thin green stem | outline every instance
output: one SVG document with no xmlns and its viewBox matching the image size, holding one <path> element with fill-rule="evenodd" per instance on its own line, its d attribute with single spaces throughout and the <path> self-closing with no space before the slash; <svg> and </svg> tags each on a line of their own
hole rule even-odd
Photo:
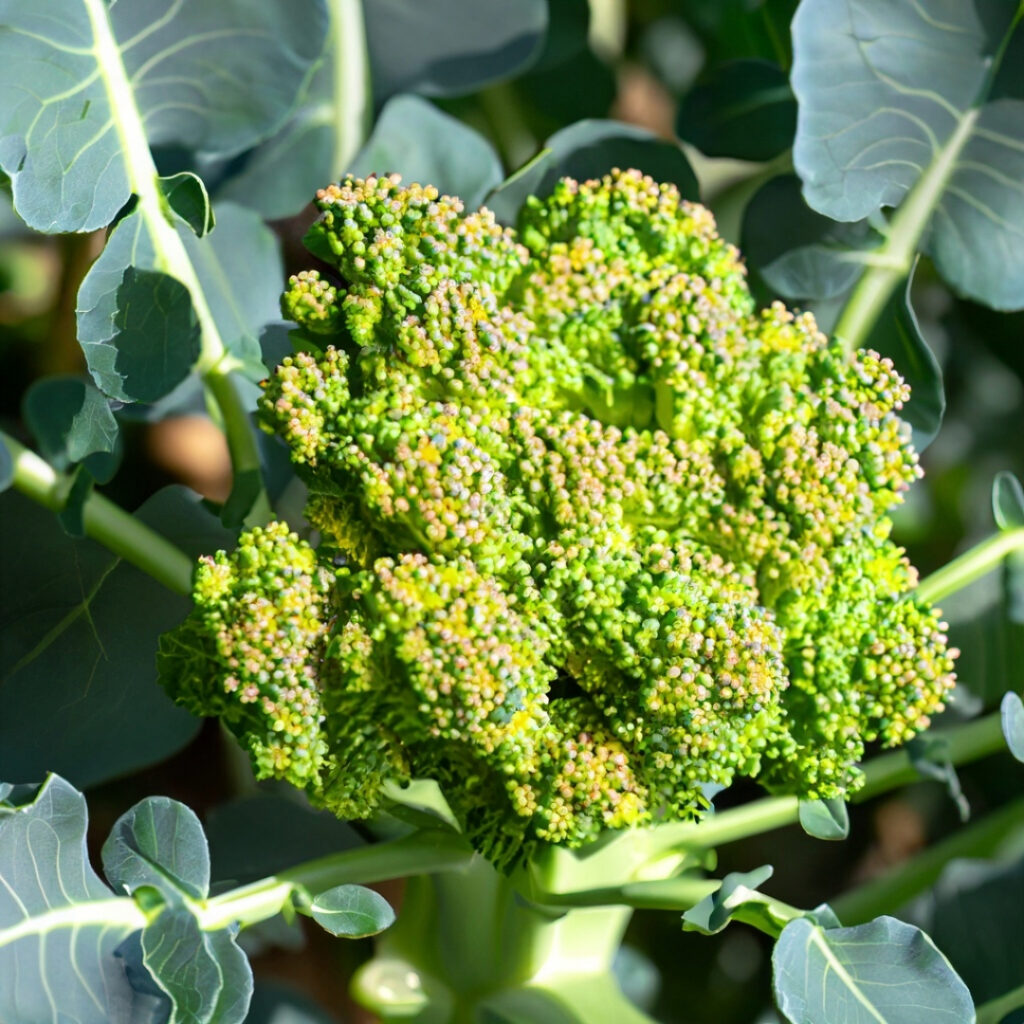
<svg viewBox="0 0 1024 1024">
<path fill-rule="evenodd" d="M 992 855 L 1009 832 L 1024 825 L 1024 799 L 1019 799 L 918 854 L 910 860 L 876 879 L 830 901 L 831 906 L 844 925 L 859 924 L 904 905 L 935 882 L 948 862 L 959 857 L 983 857 Z"/>
<path fill-rule="evenodd" d="M 1024 551 L 1024 526 L 997 533 L 958 557 L 924 579 L 915 590 L 915 595 L 925 601 L 936 602 L 968 586 L 999 566 L 1005 558 L 1016 552 Z"/>
<path fill-rule="evenodd" d="M 100 494 L 93 492 L 85 500 L 82 511 L 84 531 L 87 535 L 177 593 L 187 595 L 191 594 L 194 563 L 190 557 L 157 532 Z M 60 512 L 66 505 L 71 488 L 71 478 L 57 472 L 41 458 L 0 431 L 0 443 L 6 446 L 14 466 L 13 487 L 26 496 L 54 512 Z"/>
<path fill-rule="evenodd" d="M 472 858 L 472 852 L 463 840 L 453 832 L 416 832 L 395 840 L 344 851 L 313 860 L 225 893 L 208 901 L 200 915 L 204 928 L 214 929 L 236 922 L 244 926 L 276 916 L 296 893 L 313 896 L 339 885 L 353 883 L 365 884 L 414 875 L 444 871 L 465 866 Z"/>
<path fill-rule="evenodd" d="M 674 848 L 713 848 L 796 823 L 799 815 L 799 799 L 793 795 L 763 798 L 739 807 L 723 811 L 696 823 L 684 823 L 662 826 L 653 830 L 653 847 L 662 853 Z M 944 740 L 951 764 L 965 764 L 1000 751 L 1005 746 L 999 712 L 947 729 L 938 730 L 932 734 Z M 864 765 L 865 782 L 862 788 L 850 796 L 851 802 L 861 802 L 902 785 L 924 780 L 905 751 L 897 751 L 878 756 Z"/>
<path fill-rule="evenodd" d="M 1024 1006 L 1024 984 L 1011 991 L 978 1007 L 976 1013 L 976 1024 L 1000 1024 L 1008 1014 Z"/>
</svg>

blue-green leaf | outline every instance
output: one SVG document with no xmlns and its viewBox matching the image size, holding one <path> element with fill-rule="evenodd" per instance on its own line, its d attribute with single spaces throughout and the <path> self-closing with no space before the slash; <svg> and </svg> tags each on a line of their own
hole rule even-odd
<svg viewBox="0 0 1024 1024">
<path fill-rule="evenodd" d="M 1001 471 L 996 476 L 993 483 L 992 500 L 993 513 L 997 526 L 1002 530 L 1006 530 L 1024 527 L 1024 488 L 1014 474 L 1007 471 Z"/>
<path fill-rule="evenodd" d="M 246 1023 L 251 1024 L 335 1024 L 335 1018 L 298 991 L 280 984 L 260 981 L 256 986 Z"/>
<path fill-rule="evenodd" d="M 476 0 L 434 0 L 429 4 L 408 2 L 404 0 L 367 0 L 364 7 L 374 97 L 380 102 L 400 92 L 416 92 L 433 96 L 453 96 L 475 91 L 486 85 L 508 78 L 540 56 L 548 21 L 546 0 L 491 0 L 485 6 Z"/>
<path fill-rule="evenodd" d="M 768 160 L 787 150 L 792 145 L 796 124 L 796 103 L 785 72 L 776 64 L 763 60 L 738 60 L 715 66 L 708 77 L 691 90 L 681 105 L 676 123 L 677 134 L 694 145 L 707 156 L 762 161 Z"/>
<path fill-rule="evenodd" d="M 501 163 L 489 142 L 472 129 L 440 110 L 430 102 L 413 95 L 399 95 L 388 101 L 381 113 L 370 138 L 351 163 L 350 170 L 361 177 L 392 172 L 400 173 L 404 181 L 435 185 L 442 193 L 459 196 L 470 210 L 480 205 L 489 191 L 502 181 Z"/>
<path fill-rule="evenodd" d="M 258 379 L 265 373 L 259 357 L 259 333 L 265 324 L 280 317 L 276 303 L 283 272 L 276 239 L 255 213 L 227 202 L 217 207 L 218 230 L 200 240 L 182 223 L 179 230 L 221 338 L 234 355 L 251 367 L 252 376 Z M 127 315 L 120 305 L 127 297 L 118 295 L 128 267 L 147 272 L 158 266 L 153 243 L 144 219 L 137 211 L 117 224 L 105 248 L 84 279 L 77 298 L 78 333 L 91 374 L 102 391 L 127 401 L 148 400 L 132 392 L 144 388 L 150 394 L 154 381 L 177 378 L 185 361 L 178 348 L 188 352 L 194 362 L 193 320 L 182 316 L 174 336 L 163 326 L 170 369 L 165 371 L 162 363 L 146 372 L 145 366 L 120 355 L 122 345 L 130 343 L 117 323 Z M 175 292 L 178 316 L 185 307 L 179 293 Z M 130 368 L 134 375 L 126 381 Z"/>
<path fill-rule="evenodd" d="M 395 920 L 394 912 L 385 899 L 376 892 L 363 886 L 347 884 L 338 886 L 317 895 L 312 904 L 311 914 L 318 924 L 333 935 L 349 938 L 361 938 L 376 934 L 389 927 Z"/>
<path fill-rule="evenodd" d="M 945 413 L 946 403 L 942 370 L 931 348 L 923 336 L 912 302 L 912 293 L 916 268 L 916 262 L 904 286 L 894 293 L 878 321 L 870 337 L 870 347 L 892 360 L 897 370 L 911 389 L 911 394 L 899 415 L 912 426 L 912 439 L 916 451 L 923 452 L 938 434 Z"/>
<path fill-rule="evenodd" d="M 113 318 L 114 346 L 103 353 L 114 357 L 104 373 L 95 372 L 97 381 L 107 394 L 124 401 L 152 402 L 166 395 L 187 377 L 200 352 L 200 331 L 189 292 L 185 286 L 169 275 L 127 266 L 116 294 L 116 311 Z"/>
<path fill-rule="evenodd" d="M 559 178 L 567 176 L 582 180 L 603 176 L 614 167 L 639 169 L 659 181 L 675 183 L 684 198 L 699 199 L 697 180 L 680 146 L 661 139 L 642 128 L 610 120 L 584 120 L 558 131 L 547 140 L 540 155 L 510 177 L 489 195 L 487 204 L 502 222 L 513 224 L 527 195 L 547 195 Z"/>
<path fill-rule="evenodd" d="M 100 483 L 106 483 L 115 474 L 120 458 L 116 451 L 119 433 L 118 426 L 108 402 L 90 382 L 80 377 L 68 375 L 43 378 L 33 383 L 23 397 L 23 414 L 45 458 L 60 471 L 75 463 L 84 462 L 91 475 Z"/>
<path fill-rule="evenodd" d="M 835 220 L 856 221 L 901 204 L 913 189 L 917 210 L 925 216 L 924 247 L 944 277 L 959 290 L 998 309 L 1016 309 L 1024 305 L 1024 194 L 1019 184 L 1024 174 L 1024 101 L 999 98 L 981 109 L 977 107 L 991 64 L 990 44 L 973 3 L 960 0 L 804 0 L 793 22 L 794 58 L 792 85 L 800 104 L 793 158 L 809 205 Z"/>
<path fill-rule="evenodd" d="M 1024 703 L 1019 695 L 1013 692 L 1007 692 L 1001 701 L 1000 710 L 1003 733 L 1010 751 L 1017 760 L 1024 763 Z"/>
<path fill-rule="evenodd" d="M 104 874 L 115 888 L 131 893 L 141 886 L 153 886 L 172 899 L 181 894 L 193 900 L 203 900 L 209 893 L 210 863 L 207 842 L 198 818 L 190 808 L 166 797 L 151 797 L 140 802 L 119 818 L 113 827 L 102 851 Z"/>
<path fill-rule="evenodd" d="M 822 840 L 843 840 L 849 835 L 849 820 L 846 802 L 840 797 L 824 799 L 805 799 L 800 801 L 798 811 L 800 824 L 809 835 Z"/>
<path fill-rule="evenodd" d="M 215 225 L 215 216 L 205 184 L 199 176 L 191 172 L 185 171 L 177 174 L 159 179 L 159 186 L 172 211 L 186 223 L 197 236 L 201 237 L 212 231 Z"/>
<path fill-rule="evenodd" d="M 825 928 L 804 917 L 788 923 L 777 941 L 773 955 L 774 990 L 779 1009 L 792 1024 L 840 1021 L 852 1024 L 973 1024 L 976 1015 L 968 989 L 924 931 L 890 917 L 882 917 L 854 928 Z"/>
<path fill-rule="evenodd" d="M 253 988 L 252 970 L 244 953 L 237 945 L 230 930 L 203 931 L 192 912 L 187 907 L 166 907 L 143 931 L 141 937 L 143 962 L 157 984 L 170 998 L 174 1008 L 168 1024 L 191 1024 L 194 1020 L 212 1024 L 242 1024 L 246 1019 Z"/>
<path fill-rule="evenodd" d="M 60 1021 L 70 1024 L 107 1024 L 132 1003 L 132 992 L 114 950 L 139 926 L 130 904 L 127 914 L 102 913 L 98 905 L 112 902 L 115 896 L 91 868 L 86 849 L 87 812 L 84 797 L 65 781 L 51 774 L 34 797 L 8 790 L 0 806 L 0 1020 L 13 1022 Z"/>
<path fill-rule="evenodd" d="M 726 875 L 718 889 L 683 914 L 684 930 L 695 931 L 710 935 L 721 931 L 731 920 L 735 910 L 751 900 L 756 900 L 759 894 L 755 891 L 773 875 L 773 868 L 768 864 L 748 872 L 736 872 Z"/>
<path fill-rule="evenodd" d="M 175 706 L 156 684 L 155 657 L 158 637 L 186 617 L 190 603 L 90 541 L 75 541 L 64 535 L 54 518 L 40 515 L 38 507 L 13 491 L 0 497 L 3 528 L 20 539 L 5 552 L 5 568 L 13 579 L 32 579 L 32 589 L 4 588 L 0 593 L 0 697 L 0 778 L 38 778 L 52 767 L 80 786 L 93 784 L 161 760 L 184 746 L 195 734 L 200 723 Z M 197 497 L 179 488 L 161 492 L 140 508 L 139 517 L 193 555 L 230 545 L 232 537 L 199 505 Z"/>
<path fill-rule="evenodd" d="M 325 23 L 324 0 L 294 0 L 287 4 L 254 4 L 244 0 L 175 0 L 136 0 L 108 5 L 101 0 L 4 0 L 0 5 L 0 166 L 11 178 L 16 210 L 33 227 L 47 232 L 91 230 L 109 224 L 136 186 L 121 127 L 140 114 L 150 144 L 177 144 L 207 153 L 238 153 L 273 133 L 286 119 L 322 48 Z"/>
</svg>

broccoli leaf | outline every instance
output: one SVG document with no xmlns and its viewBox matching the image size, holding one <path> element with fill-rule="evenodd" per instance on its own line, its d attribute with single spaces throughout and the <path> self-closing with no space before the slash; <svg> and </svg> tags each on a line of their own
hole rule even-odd
<svg viewBox="0 0 1024 1024">
<path fill-rule="evenodd" d="M 1019 695 L 1013 692 L 1009 692 L 1004 695 L 1000 706 L 1002 727 L 1008 748 L 1016 759 L 1024 764 L 1024 703 Z"/>
<path fill-rule="evenodd" d="M 997 526 L 1002 530 L 1024 527 L 1024 488 L 1016 477 L 1011 472 L 1003 471 L 997 474 L 993 483 L 992 499 L 993 513 Z"/>
<path fill-rule="evenodd" d="M 1024 302 L 1024 238 L 1018 226 L 1024 215 L 1024 194 L 1018 184 L 1024 173 L 1024 101 L 1002 98 L 981 106 L 991 77 L 991 44 L 973 3 L 962 0 L 934 0 L 928 5 L 912 0 L 804 0 L 793 22 L 794 54 L 792 85 L 800 104 L 793 161 L 804 183 L 804 197 L 814 209 L 839 221 L 857 221 L 905 202 L 910 214 L 898 224 L 911 246 L 922 231 L 923 246 L 945 278 L 958 290 L 997 309 L 1018 309 Z"/>
<path fill-rule="evenodd" d="M 484 6 L 475 0 L 435 0 L 430 4 L 411 4 L 401 0 L 370 0 L 365 5 L 366 30 L 374 95 L 379 102 L 401 92 L 412 91 L 434 96 L 462 95 L 507 78 L 540 56 L 548 23 L 546 0 L 493 0 Z"/>
<path fill-rule="evenodd" d="M 806 918 L 795 919 L 786 926 L 776 944 L 773 956 L 774 991 L 780 1011 L 794 1024 L 810 1021 L 843 1021 L 853 1024 L 934 1024 L 973 1024 L 976 1016 L 968 989 L 927 935 L 919 929 L 884 915 L 864 925 L 848 928 L 823 927 Z"/>
<path fill-rule="evenodd" d="M 164 196 L 171 208 L 193 231 L 199 238 L 211 232 L 215 225 L 215 216 L 205 184 L 199 176 L 191 172 L 186 171 L 159 179 L 159 184 Z"/>
<path fill-rule="evenodd" d="M 843 840 L 849 835 L 849 818 L 846 804 L 842 797 L 827 799 L 806 799 L 799 802 L 799 820 L 801 825 L 809 835 L 822 840 Z"/>
<path fill-rule="evenodd" d="M 114 953 L 122 941 L 139 927 L 142 914 L 130 899 L 117 899 L 89 865 L 86 848 L 87 815 L 84 797 L 65 781 L 52 774 L 31 798 L 20 801 L 10 787 L 0 806 L 0 1019 L 7 1021 L 59 1020 L 83 1024 L 105 1024 L 116 1019 L 115 1009 L 132 1003 L 132 990 Z"/>
<path fill-rule="evenodd" d="M 719 65 L 687 95 L 680 108 L 676 123 L 677 135 L 695 145 L 706 156 L 762 161 L 771 159 L 791 147 L 796 123 L 796 103 L 785 72 L 776 64 L 763 60 L 738 60 Z"/>
<path fill-rule="evenodd" d="M 34 229 L 50 232 L 91 230 L 108 224 L 142 183 L 132 148 L 141 141 L 122 142 L 142 125 L 150 144 L 180 144 L 203 152 L 227 155 L 242 151 L 274 132 L 283 123 L 321 50 L 324 24 L 324 0 L 297 0 L 288 4 L 255 5 L 242 0 L 221 0 L 213 5 L 199 0 L 148 0 L 108 5 L 99 0 L 42 0 L 28 4 L 6 0 L 0 6 L 0 166 L 11 178 L 16 210 Z"/>
<path fill-rule="evenodd" d="M 602 176 L 612 167 L 639 169 L 658 180 L 676 184 L 683 198 L 698 199 L 697 179 L 686 157 L 678 145 L 659 138 L 645 129 L 612 120 L 583 120 L 559 131 L 547 139 L 540 155 L 511 176 L 488 196 L 487 204 L 503 223 L 514 223 L 526 196 L 547 196 L 559 178 L 569 176 L 581 181 Z"/>
<path fill-rule="evenodd" d="M 472 129 L 440 110 L 430 102 L 413 95 L 400 95 L 390 99 L 381 112 L 371 137 L 352 161 L 350 171 L 360 176 L 397 172 L 408 182 L 431 183 L 444 194 L 458 195 L 470 210 L 479 206 L 488 192 L 502 181 L 501 163 L 489 142 Z"/>
<path fill-rule="evenodd" d="M 57 469 L 64 470 L 74 463 L 83 462 L 95 480 L 103 484 L 113 477 L 120 461 L 118 449 L 119 428 L 106 398 L 89 381 L 77 376 L 67 375 L 47 377 L 33 383 L 23 397 L 23 414 L 38 443 L 41 453 Z"/>
<path fill-rule="evenodd" d="M 10 778 L 37 778 L 52 767 L 81 785 L 93 784 L 160 760 L 177 751 L 195 735 L 199 723 L 174 706 L 154 682 L 157 638 L 188 614 L 189 602 L 89 541 L 75 541 L 64 535 L 55 521 L 18 494 L 9 493 L 0 502 L 5 532 L 20 538 L 4 555 L 11 578 L 32 581 L 24 588 L 5 588 L 0 598 L 0 700 L 0 775 Z M 187 491 L 170 488 L 151 499 L 140 511 L 141 518 L 195 554 L 224 545 L 230 538 Z"/>
<path fill-rule="evenodd" d="M 92 377 L 103 392 L 125 401 L 151 401 L 167 393 L 186 376 L 199 351 L 192 300 L 180 284 L 174 289 L 163 274 L 149 284 L 149 291 L 139 291 L 136 284 L 152 280 L 137 273 L 157 269 L 161 262 L 145 217 L 138 211 L 118 222 L 105 248 L 82 283 L 77 299 L 79 336 Z M 217 330 L 228 349 L 259 379 L 265 372 L 259 354 L 259 332 L 266 323 L 278 317 L 276 296 L 283 273 L 276 239 L 255 213 L 226 202 L 217 208 L 218 229 L 206 238 L 197 238 L 185 224 L 179 224 L 178 233 L 187 250 Z M 164 320 L 156 334 L 139 344 L 132 329 L 136 326 L 135 302 L 140 316 L 155 315 L 151 301 L 159 299 L 165 313 L 173 311 L 178 319 L 173 325 Z M 126 280 L 127 268 L 135 267 L 137 272 Z"/>
<path fill-rule="evenodd" d="M 761 897 L 756 891 L 773 873 L 772 865 L 764 865 L 749 872 L 736 872 L 726 875 L 718 889 L 683 914 L 684 931 L 696 931 L 710 935 L 721 931 L 733 918 L 736 911 L 743 906 L 750 911 L 749 904 L 758 904 Z M 771 919 L 770 909 L 762 902 L 759 908 Z M 776 928 L 785 922 L 776 922 Z"/>
<path fill-rule="evenodd" d="M 311 915 L 317 923 L 332 935 L 350 938 L 361 938 L 376 934 L 389 927 L 395 920 L 395 913 L 385 899 L 373 890 L 360 885 L 344 884 L 328 890 L 318 895 L 311 905 Z"/>
</svg>

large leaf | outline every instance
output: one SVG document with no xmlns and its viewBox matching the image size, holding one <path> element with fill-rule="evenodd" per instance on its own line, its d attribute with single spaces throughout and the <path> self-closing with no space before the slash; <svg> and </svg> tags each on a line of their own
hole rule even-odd
<svg viewBox="0 0 1024 1024">
<path fill-rule="evenodd" d="M 881 917 L 864 925 L 851 928 L 824 927 L 805 917 L 788 923 L 777 941 L 773 955 L 774 990 L 779 1009 L 792 1024 L 823 1024 L 831 1021 L 860 1024 L 973 1024 L 975 1016 L 969 990 L 924 931 L 890 917 Z"/>
<path fill-rule="evenodd" d="M 502 179 L 501 163 L 489 142 L 472 129 L 440 110 L 431 103 L 414 95 L 401 95 L 388 101 L 381 113 L 370 138 L 351 163 L 350 170 L 361 177 L 392 172 L 400 173 L 404 181 L 435 185 L 441 192 L 460 197 L 468 209 L 475 209 Z"/>
<path fill-rule="evenodd" d="M 23 586 L 3 588 L 0 604 L 0 778 L 39 778 L 49 770 L 58 770 L 79 785 L 89 785 L 158 761 L 177 751 L 193 737 L 200 723 L 175 706 L 155 683 L 155 656 L 158 637 L 188 614 L 189 602 L 89 541 L 75 541 L 65 536 L 56 522 L 18 494 L 6 492 L 0 500 L 3 533 L 20 539 L 5 552 L 5 570 Z M 153 497 L 139 512 L 141 518 L 194 555 L 230 544 L 230 536 L 184 489 L 169 489 Z"/>
<path fill-rule="evenodd" d="M 1024 101 L 1002 98 L 978 107 L 991 65 L 991 45 L 973 4 L 964 0 L 804 0 L 793 22 L 794 64 L 791 82 L 800 104 L 794 158 L 808 204 L 835 220 L 857 221 L 900 204 L 912 193 L 909 216 L 899 225 L 913 244 L 922 230 L 924 246 L 945 278 L 959 290 L 998 309 L 1024 307 L 1024 189 Z"/>
<path fill-rule="evenodd" d="M 761 161 L 768 160 L 787 150 L 792 144 L 796 123 L 796 103 L 785 72 L 776 64 L 762 60 L 740 60 L 719 65 L 688 94 L 680 108 L 676 123 L 677 135 L 693 144 L 707 156 Z"/>
<path fill-rule="evenodd" d="M 600 177 L 615 167 L 640 169 L 659 181 L 675 183 L 684 198 L 698 199 L 698 185 L 693 171 L 679 146 L 661 139 L 642 128 L 611 120 L 584 120 L 558 131 L 546 141 L 540 155 L 509 178 L 488 197 L 487 204 L 503 222 L 513 224 L 527 195 L 547 195 L 559 178 L 568 176 L 581 180 Z"/>
<path fill-rule="evenodd" d="M 539 56 L 547 26 L 547 3 L 543 0 L 491 0 L 485 5 L 476 0 L 434 0 L 410 4 L 407 0 L 367 0 L 364 8 L 374 96 L 380 102 L 400 92 L 413 91 L 438 97 L 464 94 L 509 77 Z"/>
<path fill-rule="evenodd" d="M 138 295 L 128 283 L 140 279 L 138 272 L 159 269 L 160 262 L 146 219 L 138 211 L 119 222 L 105 248 L 84 279 L 77 297 L 78 333 L 92 377 L 103 392 L 124 401 L 151 401 L 171 391 L 187 374 L 198 351 L 191 302 L 182 285 L 164 275 L 150 275 L 152 282 L 168 292 L 167 308 L 186 314 L 175 331 L 163 320 L 158 322 L 159 329 L 139 337 L 125 326 L 134 324 L 131 301 L 138 296 L 141 316 L 154 315 L 145 295 Z M 262 375 L 258 340 L 262 326 L 278 317 L 277 299 L 283 272 L 276 239 L 255 213 L 226 202 L 217 207 L 217 229 L 200 239 L 183 223 L 177 230 L 197 275 L 218 332 L 225 345 L 258 376 Z M 136 268 L 129 278 L 127 268 Z"/>
<path fill-rule="evenodd" d="M 4 0 L 0 5 L 0 166 L 11 178 L 16 210 L 31 226 L 44 231 L 85 231 L 107 225 L 137 187 L 131 149 L 139 140 L 123 141 L 137 128 L 136 107 L 150 144 L 178 144 L 208 153 L 235 154 L 273 133 L 286 119 L 322 48 L 326 22 L 323 0 L 290 0 L 286 3 L 255 4 L 245 0 L 135 0 L 107 5 L 103 0 Z"/>
<path fill-rule="evenodd" d="M 362 0 L 328 0 L 329 28 L 323 57 L 299 106 L 282 130 L 247 156 L 240 171 L 234 168 L 229 178 L 219 187 L 218 197 L 246 205 L 270 219 L 293 216 L 310 203 L 316 190 L 341 177 L 349 168 L 350 161 L 364 140 L 371 113 Z"/>
<path fill-rule="evenodd" d="M 31 801 L 0 800 L 0 1020 L 28 1024 L 57 1020 L 71 1024 L 109 1024 L 132 1003 L 133 993 L 114 950 L 138 927 L 140 914 L 129 901 L 118 901 L 89 864 L 86 847 L 87 814 L 84 797 L 63 780 L 51 775 Z"/>
<path fill-rule="evenodd" d="M 995 998 L 1021 985 L 1024 980 L 1024 930 L 1020 926 L 1019 914 L 1011 909 L 1024 907 L 1024 858 L 1007 863 L 973 860 L 956 860 L 947 865 L 931 893 L 931 907 L 927 922 L 929 931 L 968 986 L 977 1005 Z"/>
</svg>

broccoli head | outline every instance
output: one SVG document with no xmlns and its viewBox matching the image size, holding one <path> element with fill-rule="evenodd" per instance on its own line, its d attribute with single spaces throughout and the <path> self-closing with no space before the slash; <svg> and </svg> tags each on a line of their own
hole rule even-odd
<svg viewBox="0 0 1024 1024">
<path fill-rule="evenodd" d="M 718 236 L 711 213 L 636 171 L 614 172 L 599 181 L 561 180 L 547 199 L 529 198 L 514 231 L 427 186 L 402 187 L 396 177 L 349 178 L 318 192 L 319 219 L 306 237 L 310 250 L 334 269 L 292 277 L 282 308 L 298 324 L 296 352 L 272 373 L 260 404 L 261 424 L 284 440 L 310 492 L 306 516 L 320 538 L 315 551 L 278 524 L 243 535 L 238 551 L 201 563 L 193 617 L 165 645 L 165 678 L 173 693 L 197 710 L 221 715 L 252 749 L 260 775 L 289 777 L 342 816 L 369 815 L 383 798 L 385 782 L 434 776 L 479 848 L 500 859 L 536 839 L 579 845 L 605 829 L 697 815 L 709 789 L 748 775 L 777 790 L 830 798 L 856 788 L 866 743 L 898 744 L 926 726 L 953 686 L 953 656 L 935 610 L 913 597 L 916 574 L 892 539 L 888 513 L 920 471 L 899 411 L 909 392 L 889 361 L 868 350 L 851 354 L 780 304 L 756 311 L 738 252 Z"/>
</svg>

